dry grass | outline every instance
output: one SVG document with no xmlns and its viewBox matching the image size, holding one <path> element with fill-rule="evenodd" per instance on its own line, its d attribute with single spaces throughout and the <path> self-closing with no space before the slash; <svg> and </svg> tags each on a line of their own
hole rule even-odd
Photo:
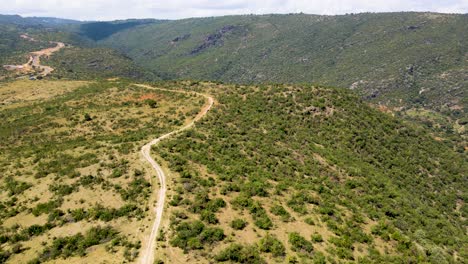
<svg viewBox="0 0 468 264">
<path fill-rule="evenodd" d="M 89 84 L 89 82 L 79 81 L 47 81 L 45 80 L 39 81 L 19 80 L 17 81 L 4 83 L 0 83 L 0 106 L 17 107 L 21 104 L 24 105 L 32 101 L 45 100 L 67 93 L 85 85 Z"/>
<path fill-rule="evenodd" d="M 90 97 L 77 98 L 64 103 L 72 109 L 85 109 L 94 119 L 90 122 L 77 122 L 73 120 L 82 120 L 84 111 L 77 111 L 72 118 L 64 118 L 60 116 L 49 116 L 45 122 L 53 122 L 59 125 L 37 131 L 27 131 L 26 136 L 40 136 L 47 137 L 54 136 L 61 132 L 67 132 L 58 138 L 61 142 L 81 137 L 92 138 L 105 135 L 116 139 L 129 133 L 151 126 L 175 129 L 177 125 L 166 123 L 179 118 L 185 124 L 198 112 L 199 98 L 187 97 L 159 91 L 133 87 L 129 85 L 127 89 L 111 88 Z M 141 199 L 138 204 L 143 211 L 150 203 L 154 203 L 157 193 L 152 190 L 157 189 L 158 183 L 153 171 L 140 155 L 139 148 L 149 140 L 160 135 L 152 135 L 142 140 L 130 143 L 129 153 L 124 153 L 119 150 L 122 144 L 105 140 L 96 142 L 93 146 L 79 146 L 61 151 L 61 155 L 68 155 L 78 157 L 84 154 L 95 154 L 98 158 L 98 163 L 76 168 L 80 175 L 101 175 L 111 188 L 103 189 L 100 185 L 80 186 L 70 194 L 63 197 L 63 204 L 58 208 L 64 212 L 79 208 L 88 209 L 97 205 L 101 205 L 107 208 L 120 208 L 126 203 L 113 186 L 118 185 L 126 189 L 133 180 L 133 172 L 136 170 L 145 171 L 145 179 L 152 182 L 150 202 Z M 34 237 L 21 243 L 26 250 L 10 258 L 9 263 L 25 263 L 39 255 L 45 244 L 50 244 L 53 238 L 77 234 L 97 225 L 109 225 L 119 231 L 120 235 L 128 238 L 130 242 L 144 241 L 154 215 L 148 210 L 142 219 L 122 217 L 106 222 L 91 220 L 72 222 L 54 228 L 42 235 Z M 0 161 L 8 165 L 1 169 L 0 187 L 3 183 L 4 177 L 11 176 L 16 180 L 31 183 L 33 187 L 16 196 L 18 205 L 34 208 L 38 204 L 50 201 L 56 197 L 49 189 L 52 184 L 71 185 L 78 183 L 78 178 L 60 177 L 54 174 L 38 179 L 34 177 L 38 167 L 32 159 L 20 157 L 16 159 L 0 153 Z M 45 102 L 90 84 L 89 82 L 62 81 L 20 81 L 0 84 L 0 111 L 7 111 L 41 102 Z M 53 263 L 123 263 L 122 248 L 116 253 L 107 252 L 102 244 L 89 249 L 85 258 L 74 257 L 49 261 Z M 21 227 L 28 227 L 34 224 L 42 225 L 47 222 L 47 213 L 36 217 L 27 210 L 15 216 L 4 219 L 0 222 L 2 227 L 10 227 L 18 223 Z M 113 162 L 127 160 L 126 173 L 120 177 L 111 177 L 112 170 L 107 166 Z M 157 108 L 151 108 L 144 103 L 146 99 L 157 100 Z M 10 198 L 6 191 L 0 191 L 0 198 L 3 202 Z M 103 106 L 100 111 L 87 108 L 91 103 Z M 54 155 L 46 155 L 40 162 L 54 161 Z M 133 125 L 121 122 L 134 118 L 139 121 Z M 18 140 L 13 147 L 22 146 L 23 142 Z M 113 78 L 110 82 L 118 85 Z"/>
</svg>

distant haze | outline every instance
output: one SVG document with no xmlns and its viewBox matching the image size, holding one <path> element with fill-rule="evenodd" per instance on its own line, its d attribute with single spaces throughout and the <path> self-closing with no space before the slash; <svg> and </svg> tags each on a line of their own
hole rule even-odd
<svg viewBox="0 0 468 264">
<path fill-rule="evenodd" d="M 303 13 L 329 15 L 350 13 L 369 12 L 423 11 L 446 13 L 468 13 L 468 0 L 372 0 L 336 0 L 332 1 L 314 0 L 225 0 L 221 1 L 215 0 L 172 0 L 168 1 L 154 0 L 43 0 L 14 0 L 0 6 L 0 14 L 18 14 L 24 16 L 41 16 L 67 18 L 81 20 L 109 20 L 131 18 L 145 18 L 176 19 L 192 17 L 201 17 L 242 14 L 291 13 Z"/>
</svg>

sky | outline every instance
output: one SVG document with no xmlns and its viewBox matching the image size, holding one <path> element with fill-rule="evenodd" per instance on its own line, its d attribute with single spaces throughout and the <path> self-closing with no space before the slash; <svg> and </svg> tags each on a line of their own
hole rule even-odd
<svg viewBox="0 0 468 264">
<path fill-rule="evenodd" d="M 134 18 L 178 19 L 192 17 L 202 17 L 241 14 L 298 13 L 329 15 L 365 12 L 425 11 L 445 13 L 468 13 L 468 0 L 184 0 L 72 0 L 0 0 L 0 14 L 18 14 L 24 16 L 42 16 L 66 18 L 81 20 L 108 20 Z"/>
</svg>

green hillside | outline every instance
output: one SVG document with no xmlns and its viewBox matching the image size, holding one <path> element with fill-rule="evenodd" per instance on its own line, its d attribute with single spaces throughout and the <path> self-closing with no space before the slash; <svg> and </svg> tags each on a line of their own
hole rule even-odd
<svg viewBox="0 0 468 264">
<path fill-rule="evenodd" d="M 65 42 L 66 46 L 49 56 L 41 56 L 41 65 L 51 66 L 55 70 L 43 78 L 30 81 L 27 74 L 41 68 L 37 65 L 29 72 L 0 72 L 0 138 L 4 144 L 0 144 L 0 263 L 142 263 L 155 257 L 154 263 L 399 263 L 455 264 L 468 262 L 468 195 L 467 116 L 468 96 L 468 16 L 430 13 L 365 13 L 337 16 L 304 15 L 248 15 L 174 20 L 129 20 L 88 23 L 46 18 L 44 23 L 15 16 L 0 16 L 0 65 L 26 63 L 30 52 L 50 47 L 53 41 Z M 146 152 L 151 145 L 151 160 Z"/>
<path fill-rule="evenodd" d="M 27 62 L 27 54 L 28 52 L 48 47 L 50 45 L 47 43 L 30 42 L 19 36 L 25 32 L 24 28 L 12 25 L 4 24 L 0 24 L 0 65 L 8 64 L 23 63 Z M 3 74 L 3 67 L 1 70 Z"/>
<path fill-rule="evenodd" d="M 24 17 L 17 15 L 0 15 L 0 23 L 2 23 L 23 26 L 33 26 L 60 27 L 66 25 L 74 25 L 82 23 L 82 22 L 74 20 L 69 19 L 65 19 L 50 17 Z"/>
<path fill-rule="evenodd" d="M 53 67 L 56 69 L 51 77 L 83 80 L 84 79 L 104 78 L 113 77 L 123 77 L 142 80 L 147 79 L 155 80 L 156 79 L 160 79 L 157 75 L 144 69 L 140 66 L 136 65 L 133 60 L 114 50 L 108 48 L 86 47 L 68 47 L 43 62 Z"/>
<path fill-rule="evenodd" d="M 442 143 L 432 139 L 424 129 L 414 126 L 373 109 L 345 90 L 308 86 L 268 86 L 244 87 L 186 84 L 187 88 L 210 92 L 215 95 L 219 103 L 203 122 L 194 129 L 154 149 L 154 155 L 159 155 L 177 175 L 171 181 L 172 196 L 169 200 L 171 224 L 169 230 L 164 231 L 167 240 L 161 239 L 160 250 L 169 259 L 173 257 L 167 247 L 180 248 L 190 255 L 189 259 L 227 260 L 243 263 L 245 259 L 257 259 L 252 263 L 273 262 L 284 263 L 288 260 L 301 259 L 300 263 L 326 263 L 339 263 L 343 261 L 358 261 L 362 263 L 462 263 L 467 257 L 466 215 L 467 163 L 466 156 L 458 154 Z M 222 228 L 226 237 L 218 235 L 219 243 L 207 238 L 204 229 Z"/>
<path fill-rule="evenodd" d="M 467 15 L 450 15 L 430 13 L 388 13 L 374 14 L 367 13 L 354 15 L 332 16 L 322 16 L 298 14 L 291 15 L 235 16 L 187 19 L 140 27 L 120 32 L 105 40 L 101 43 L 120 49 L 148 69 L 171 78 L 217 80 L 240 83 L 262 82 L 287 83 L 320 83 L 328 86 L 349 87 L 359 91 L 370 100 L 392 106 L 417 105 L 438 109 L 445 105 L 450 107 L 467 106 L 460 98 L 466 98 L 467 76 L 468 19 Z"/>
</svg>

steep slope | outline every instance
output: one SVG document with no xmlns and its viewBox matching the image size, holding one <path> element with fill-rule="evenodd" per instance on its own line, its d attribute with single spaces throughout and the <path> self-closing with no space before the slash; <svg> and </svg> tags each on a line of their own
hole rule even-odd
<svg viewBox="0 0 468 264">
<path fill-rule="evenodd" d="M 122 50 L 142 65 L 156 72 L 165 73 L 168 78 L 201 79 L 248 83 L 253 82 L 318 83 L 330 86 L 347 87 L 360 91 L 370 100 L 392 106 L 416 105 L 439 109 L 445 105 L 452 107 L 466 107 L 466 103 L 460 99 L 466 96 L 466 89 L 468 33 L 468 16 L 428 13 L 394 13 L 366 14 L 335 16 L 295 15 L 234 16 L 214 18 L 185 19 L 123 31 L 111 36 L 102 43 Z"/>
<path fill-rule="evenodd" d="M 168 162 L 170 170 L 178 173 L 172 177 L 168 211 L 172 214 L 160 239 L 159 254 L 162 260 L 172 263 L 204 263 L 210 260 L 244 262 L 247 258 L 262 264 L 262 259 L 270 263 L 275 259 L 279 262 L 296 259 L 323 261 L 361 261 L 365 263 L 387 263 L 418 262 L 445 263 L 463 262 L 467 257 L 466 215 L 467 163 L 466 156 L 453 151 L 445 144 L 432 139 L 424 129 L 401 121 L 369 107 L 347 91 L 306 86 L 217 87 L 211 84 L 191 84 L 191 89 L 197 88 L 214 95 L 218 101 L 210 115 L 193 129 L 155 148 L 153 153 Z"/>
<path fill-rule="evenodd" d="M 133 58 L 136 64 L 141 65 L 164 79 L 187 79 L 218 80 L 233 83 L 315 83 L 338 87 L 350 88 L 383 110 L 395 113 L 410 120 L 419 122 L 435 132 L 435 136 L 444 141 L 450 142 L 462 153 L 466 147 L 467 134 L 466 129 L 468 118 L 466 113 L 468 84 L 468 15 L 425 13 L 384 13 L 374 14 L 366 13 L 337 16 L 322 16 L 298 14 L 285 15 L 239 16 L 188 19 L 138 27 L 116 33 L 98 43 L 116 48 Z"/>
<path fill-rule="evenodd" d="M 78 32 L 82 35 L 86 37 L 96 41 L 104 39 L 120 31 L 121 31 L 139 26 L 147 24 L 152 24 L 163 23 L 165 20 L 160 20 L 150 19 L 142 20 L 144 19 L 137 20 L 127 20 L 107 22 L 98 22 L 84 23 L 79 26 Z"/>
</svg>

